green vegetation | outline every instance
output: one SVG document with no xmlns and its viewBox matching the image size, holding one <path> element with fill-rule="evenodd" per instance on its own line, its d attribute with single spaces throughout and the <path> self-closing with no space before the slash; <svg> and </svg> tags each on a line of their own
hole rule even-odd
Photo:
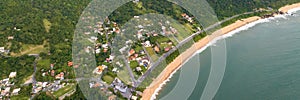
<svg viewBox="0 0 300 100">
<path fill-rule="evenodd" d="M 283 6 L 289 4 L 300 2 L 300 0 L 209 0 L 207 1 L 214 10 L 220 20 L 233 16 L 239 14 L 246 12 L 248 12 L 252 11 L 257 8 L 263 8 L 268 9 L 268 7 L 275 9 L 275 10 L 278 9 Z"/>
<path fill-rule="evenodd" d="M 28 56 L 19 56 L 21 57 L 16 57 L 0 58 L 0 75 L 0 79 L 3 79 L 8 78 L 9 74 L 12 72 L 17 72 L 17 76 L 13 79 L 16 85 L 19 85 L 24 83 L 25 82 L 24 79 L 32 75 L 34 70 L 33 69 L 33 65 L 35 58 L 36 57 Z"/>
<path fill-rule="evenodd" d="M 114 78 L 108 75 L 106 75 L 102 77 L 102 80 L 106 82 L 107 84 L 111 84 L 114 79 Z"/>
<path fill-rule="evenodd" d="M 50 94 L 52 93 L 46 92 L 41 92 L 41 93 L 34 97 L 33 100 L 55 100 L 56 98 L 52 95 Z"/>
<path fill-rule="evenodd" d="M 56 90 L 53 94 L 53 96 L 57 98 L 75 89 L 75 85 L 68 85 L 62 88 L 57 91 Z"/>
</svg>

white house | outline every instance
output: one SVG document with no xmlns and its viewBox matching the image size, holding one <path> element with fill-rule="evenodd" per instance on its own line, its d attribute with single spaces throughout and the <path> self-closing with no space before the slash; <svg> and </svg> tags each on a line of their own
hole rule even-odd
<svg viewBox="0 0 300 100">
<path fill-rule="evenodd" d="M 18 88 L 16 89 L 14 89 L 12 93 L 12 95 L 18 95 L 18 92 L 22 89 Z"/>
<path fill-rule="evenodd" d="M 137 67 L 136 70 L 138 71 L 142 71 L 141 67 Z"/>
<path fill-rule="evenodd" d="M 0 53 L 1 53 L 5 52 L 5 48 L 4 47 L 0 47 Z"/>
<path fill-rule="evenodd" d="M 13 78 L 16 77 L 17 72 L 11 72 L 9 76 L 9 78 Z"/>
<path fill-rule="evenodd" d="M 150 42 L 151 41 L 146 41 L 144 44 L 145 47 L 151 47 L 152 46 Z"/>
<path fill-rule="evenodd" d="M 103 44 L 102 47 L 104 48 L 108 48 L 108 44 Z"/>
<path fill-rule="evenodd" d="M 96 49 L 95 51 L 97 54 L 101 52 L 101 49 Z"/>
<path fill-rule="evenodd" d="M 115 68 L 111 71 L 116 72 L 117 72 L 117 70 L 119 69 Z"/>
</svg>

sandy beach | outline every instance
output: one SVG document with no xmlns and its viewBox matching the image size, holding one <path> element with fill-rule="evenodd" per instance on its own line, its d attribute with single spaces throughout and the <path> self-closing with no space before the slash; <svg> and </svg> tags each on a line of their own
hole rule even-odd
<svg viewBox="0 0 300 100">
<path fill-rule="evenodd" d="M 297 4 L 287 5 L 285 6 L 280 8 L 278 11 L 280 11 L 286 13 L 290 10 L 292 9 L 299 8 L 300 7 L 300 3 L 295 3 Z"/>
<path fill-rule="evenodd" d="M 179 55 L 173 62 L 168 65 L 156 79 L 152 82 L 150 86 L 149 86 L 143 91 L 142 100 L 150 100 L 156 95 L 155 93 L 159 91 L 159 89 L 163 86 L 165 82 L 172 74 L 175 71 L 180 68 L 183 63 L 187 60 L 195 53 L 200 49 L 204 47 L 209 44 L 209 42 L 218 37 L 228 33 L 234 30 L 250 23 L 261 19 L 261 17 L 256 16 L 248 18 L 239 20 L 234 23 L 223 28 L 215 32 L 211 35 L 205 37 L 199 41 L 197 42 L 191 47 L 184 52 Z M 292 9 L 300 7 L 300 3 L 295 4 L 286 6 L 285 6 L 279 9 L 279 11 L 285 12 L 285 13 Z"/>
</svg>

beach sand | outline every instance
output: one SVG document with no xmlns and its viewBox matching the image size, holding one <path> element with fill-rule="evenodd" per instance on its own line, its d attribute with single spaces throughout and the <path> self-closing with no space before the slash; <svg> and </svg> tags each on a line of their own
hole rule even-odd
<svg viewBox="0 0 300 100">
<path fill-rule="evenodd" d="M 175 71 L 180 68 L 183 63 L 187 60 L 195 53 L 200 49 L 204 47 L 209 44 L 209 42 L 218 37 L 228 33 L 234 30 L 250 23 L 258 20 L 262 18 L 257 16 L 256 16 L 248 18 L 239 20 L 234 23 L 222 28 L 223 29 L 218 30 L 211 35 L 205 37 L 199 41 L 197 42 L 191 47 L 184 52 L 179 55 L 175 60 L 168 65 L 156 79 L 154 79 L 150 86 L 147 87 L 143 92 L 142 96 L 142 100 L 149 100 L 154 98 L 152 97 L 156 95 L 155 93 L 159 91 L 159 89 L 165 84 L 163 84 L 170 76 Z M 300 3 L 295 4 L 286 6 L 285 6 L 279 9 L 279 11 L 281 11 L 285 13 L 292 9 L 300 7 Z"/>
<path fill-rule="evenodd" d="M 290 10 L 292 9 L 299 8 L 300 7 L 300 3 L 294 3 L 296 4 L 289 5 L 282 7 L 277 11 L 280 11 L 286 13 Z"/>
</svg>

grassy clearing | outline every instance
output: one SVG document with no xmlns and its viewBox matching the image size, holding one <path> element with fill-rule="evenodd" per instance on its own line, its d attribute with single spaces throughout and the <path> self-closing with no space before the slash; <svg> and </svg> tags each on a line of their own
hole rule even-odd
<svg viewBox="0 0 300 100">
<path fill-rule="evenodd" d="M 182 24 L 176 23 L 172 23 L 171 26 L 175 28 L 178 32 L 178 34 L 175 34 L 175 37 L 180 41 L 181 41 L 188 37 L 188 36 L 192 34 L 192 30 L 193 30 L 190 24 L 180 25 Z"/>
<path fill-rule="evenodd" d="M 146 53 L 147 51 L 152 60 L 152 61 L 156 62 L 154 61 L 158 60 L 159 57 L 158 56 L 155 52 L 152 47 L 147 47 L 146 49 Z"/>
<path fill-rule="evenodd" d="M 111 84 L 114 79 L 114 78 L 108 75 L 104 75 L 106 76 L 103 76 L 103 81 L 108 82 L 106 83 Z"/>
<path fill-rule="evenodd" d="M 124 82 L 124 83 L 128 84 L 132 83 L 131 80 L 130 76 L 129 75 L 129 70 L 128 72 L 127 68 L 125 68 L 121 70 L 119 71 L 121 72 L 117 73 L 118 78 Z M 124 65 L 124 67 L 125 67 L 125 66 Z"/>
<path fill-rule="evenodd" d="M 45 19 L 43 19 L 43 23 L 46 31 L 48 34 L 51 28 L 51 22 L 49 20 Z"/>
<path fill-rule="evenodd" d="M 47 50 L 48 48 L 43 47 L 47 44 L 49 43 L 45 41 L 44 41 L 43 45 L 38 45 L 26 44 L 22 44 L 22 46 L 20 50 L 22 51 L 19 53 L 13 53 L 12 51 L 11 56 L 21 56 L 27 54 L 38 54 L 42 52 L 47 52 Z"/>
<path fill-rule="evenodd" d="M 69 85 L 67 86 L 66 86 L 53 93 L 53 96 L 57 97 L 57 98 L 72 90 L 75 89 L 75 85 Z"/>
</svg>

